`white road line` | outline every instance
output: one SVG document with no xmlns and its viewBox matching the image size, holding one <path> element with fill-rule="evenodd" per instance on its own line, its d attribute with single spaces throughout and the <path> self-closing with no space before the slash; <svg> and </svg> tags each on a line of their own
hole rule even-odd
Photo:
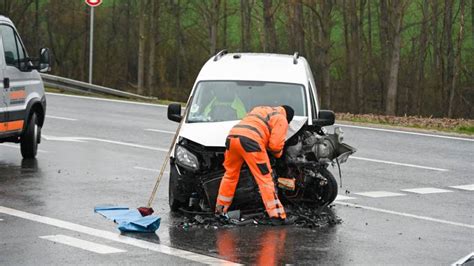
<svg viewBox="0 0 474 266">
<path fill-rule="evenodd" d="M 351 207 L 369 210 L 396 215 L 413 218 L 428 221 L 440 223 L 450 225 L 468 228 L 470 229 L 474 229 L 474 225 L 455 222 L 424 216 L 417 215 L 401 212 L 394 211 L 378 208 L 367 206 L 352 203 L 344 202 L 333 202 L 336 204 Z"/>
<path fill-rule="evenodd" d="M 135 166 L 134 169 L 147 171 L 159 173 L 160 171 L 159 169 L 155 169 L 143 167 Z M 169 171 L 166 171 L 163 173 L 168 174 L 169 174 Z"/>
<path fill-rule="evenodd" d="M 173 135 L 177 132 L 163 130 L 155 129 L 145 129 L 143 130 L 148 131 L 162 133 L 171 134 Z"/>
<path fill-rule="evenodd" d="M 41 236 L 38 238 L 49 240 L 54 242 L 59 243 L 78 248 L 93 252 L 100 254 L 106 254 L 126 252 L 125 250 L 119 249 L 112 247 L 88 241 L 83 240 L 76 238 L 64 235 L 51 235 L 47 236 Z"/>
<path fill-rule="evenodd" d="M 137 102 L 122 100 L 109 99 L 93 97 L 86 96 L 72 95 L 56 93 L 46 93 L 47 95 L 51 95 L 65 97 L 77 98 L 93 100 L 100 101 L 112 102 L 121 103 L 131 104 L 140 105 L 150 106 L 163 107 L 167 108 L 168 107 L 167 105 L 148 103 Z"/>
<path fill-rule="evenodd" d="M 453 191 L 443 189 L 428 187 L 424 187 L 426 188 L 418 188 L 406 189 L 402 189 L 402 191 L 414 193 L 420 194 L 424 194 L 441 193 L 448 193 Z"/>
<path fill-rule="evenodd" d="M 158 151 L 168 152 L 168 149 L 148 146 L 137 144 L 125 142 L 117 141 L 110 140 L 97 138 L 83 137 L 59 137 L 46 135 L 42 135 L 46 140 L 55 141 L 62 141 L 75 142 L 94 141 L 107 143 L 125 146 L 144 149 Z"/>
<path fill-rule="evenodd" d="M 138 148 L 151 150 L 158 151 L 168 152 L 168 149 L 155 147 L 147 146 L 136 144 L 124 142 L 108 140 L 104 139 L 94 138 L 80 138 L 80 140 L 86 140 L 95 141 L 113 144 L 132 147 Z"/>
<path fill-rule="evenodd" d="M 449 187 L 462 190 L 474 191 L 474 184 L 470 184 L 468 185 L 452 186 Z"/>
<path fill-rule="evenodd" d="M 373 198 L 390 197 L 400 196 L 404 196 L 406 194 L 398 193 L 383 191 L 370 191 L 368 192 L 361 192 L 353 193 L 359 195 Z"/>
<path fill-rule="evenodd" d="M 73 121 L 77 121 L 78 119 L 69 118 L 65 117 L 56 116 L 46 115 L 46 118 L 56 119 L 60 120 Z"/>
<path fill-rule="evenodd" d="M 15 145 L 17 144 L 9 144 L 3 143 L 1 144 L 0 145 L 0 146 L 9 147 L 9 148 L 20 149 L 20 145 L 19 144 Z M 37 152 L 40 153 L 48 153 L 48 151 L 38 149 Z"/>
<path fill-rule="evenodd" d="M 0 219 L 0 221 L 5 221 L 2 219 Z"/>
<path fill-rule="evenodd" d="M 386 132 L 397 133 L 415 135 L 420 136 L 431 137 L 447 139 L 458 140 L 474 142 L 474 138 L 470 139 L 471 138 L 465 138 L 449 136 L 441 135 L 430 134 L 414 132 L 397 130 L 379 128 L 360 126 L 351 125 L 343 124 L 335 124 L 335 126 L 363 129 L 370 130 Z"/>
<path fill-rule="evenodd" d="M 468 260 L 473 257 L 474 257 L 474 252 L 473 252 L 468 255 L 460 259 L 452 264 L 451 265 L 451 266 L 455 266 L 462 265 Z"/>
<path fill-rule="evenodd" d="M 234 264 L 232 262 L 183 250 L 134 238 L 121 235 L 117 233 L 97 229 L 69 222 L 53 218 L 38 215 L 0 206 L 0 212 L 9 215 L 25 219 L 32 221 L 49 225 L 64 229 L 89 235 L 122 243 L 140 248 L 149 250 L 201 263 L 210 264 Z"/>
<path fill-rule="evenodd" d="M 410 167 L 414 168 L 418 168 L 422 169 L 438 171 L 444 172 L 449 171 L 448 169 L 438 168 L 425 166 L 410 164 L 405 163 L 401 163 L 389 161 L 374 159 L 367 158 L 354 156 L 349 157 L 352 159 L 368 161 L 373 162 L 388 164 L 402 166 Z"/>
<path fill-rule="evenodd" d="M 59 137 L 46 135 L 42 134 L 42 138 L 48 141 L 55 141 L 72 142 L 78 142 L 83 143 L 84 141 L 79 140 L 78 137 Z"/>
<path fill-rule="evenodd" d="M 355 199 L 357 198 L 341 195 L 342 194 L 338 194 L 335 200 L 337 201 L 344 200 L 350 200 Z"/>
</svg>

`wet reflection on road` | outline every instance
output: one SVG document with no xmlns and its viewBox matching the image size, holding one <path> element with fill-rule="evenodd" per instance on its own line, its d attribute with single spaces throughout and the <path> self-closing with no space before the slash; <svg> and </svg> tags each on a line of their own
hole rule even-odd
<svg viewBox="0 0 474 266">
<path fill-rule="evenodd" d="M 262 225 L 222 227 L 216 229 L 215 227 L 205 228 L 182 228 L 172 225 L 179 221 L 180 217 L 170 217 L 169 237 L 172 247 L 179 247 L 196 252 L 213 255 L 230 261 L 248 264 L 267 265 L 289 264 L 300 263 L 314 263 L 331 261 L 335 263 L 344 261 L 344 256 L 341 249 L 337 248 L 336 236 L 339 225 L 327 225 L 314 229 L 303 228 L 295 226 L 270 226 Z"/>
</svg>

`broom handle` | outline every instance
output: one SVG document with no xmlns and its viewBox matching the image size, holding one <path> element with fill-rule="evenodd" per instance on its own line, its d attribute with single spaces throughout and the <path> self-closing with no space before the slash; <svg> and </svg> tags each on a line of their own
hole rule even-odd
<svg viewBox="0 0 474 266">
<path fill-rule="evenodd" d="M 156 196 L 157 190 L 161 181 L 165 169 L 167 164 L 168 163 L 170 158 L 171 152 L 176 142 L 180 130 L 183 123 L 184 123 L 185 117 L 187 113 L 190 106 L 191 98 L 190 98 L 186 106 L 182 119 L 179 124 L 175 134 L 171 145 L 168 151 L 164 162 L 162 165 L 159 175 L 158 175 L 152 192 L 149 198 L 147 205 L 148 208 L 151 208 L 151 206 Z"/>
</svg>

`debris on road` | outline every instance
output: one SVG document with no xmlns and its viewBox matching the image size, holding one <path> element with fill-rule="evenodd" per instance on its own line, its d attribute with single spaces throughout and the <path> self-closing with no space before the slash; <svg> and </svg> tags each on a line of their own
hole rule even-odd
<svg viewBox="0 0 474 266">
<path fill-rule="evenodd" d="M 176 224 L 176 227 L 185 229 L 194 228 L 212 228 L 216 229 L 221 228 L 226 228 L 238 226 L 262 226 L 271 225 L 270 219 L 265 214 L 263 210 L 259 210 L 253 213 L 242 213 L 238 210 L 229 212 L 226 216 L 222 216 L 216 217 L 212 212 L 193 212 L 182 209 L 184 217 L 180 222 Z M 336 216 L 333 211 L 332 206 L 323 206 L 319 208 L 315 208 L 312 206 L 303 205 L 299 206 L 289 206 L 285 207 L 289 216 L 295 217 L 294 227 L 311 228 L 323 227 L 329 225 L 333 225 L 342 223 L 342 219 Z"/>
<path fill-rule="evenodd" d="M 97 206 L 94 208 L 94 212 L 98 213 L 110 220 L 114 221 L 118 226 L 117 228 L 122 232 L 154 233 L 160 226 L 161 218 L 157 216 L 150 215 L 144 216 L 136 209 L 131 210 L 127 207 L 121 206 Z"/>
</svg>

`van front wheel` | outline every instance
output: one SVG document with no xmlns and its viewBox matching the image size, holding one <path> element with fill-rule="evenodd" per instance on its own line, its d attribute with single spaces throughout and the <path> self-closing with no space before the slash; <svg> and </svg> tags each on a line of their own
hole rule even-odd
<svg viewBox="0 0 474 266">
<path fill-rule="evenodd" d="M 37 122 L 37 117 L 35 113 L 33 113 L 27 123 L 26 128 L 22 135 L 20 140 L 21 152 L 23 158 L 27 159 L 31 159 L 36 157 L 40 129 Z"/>
</svg>

